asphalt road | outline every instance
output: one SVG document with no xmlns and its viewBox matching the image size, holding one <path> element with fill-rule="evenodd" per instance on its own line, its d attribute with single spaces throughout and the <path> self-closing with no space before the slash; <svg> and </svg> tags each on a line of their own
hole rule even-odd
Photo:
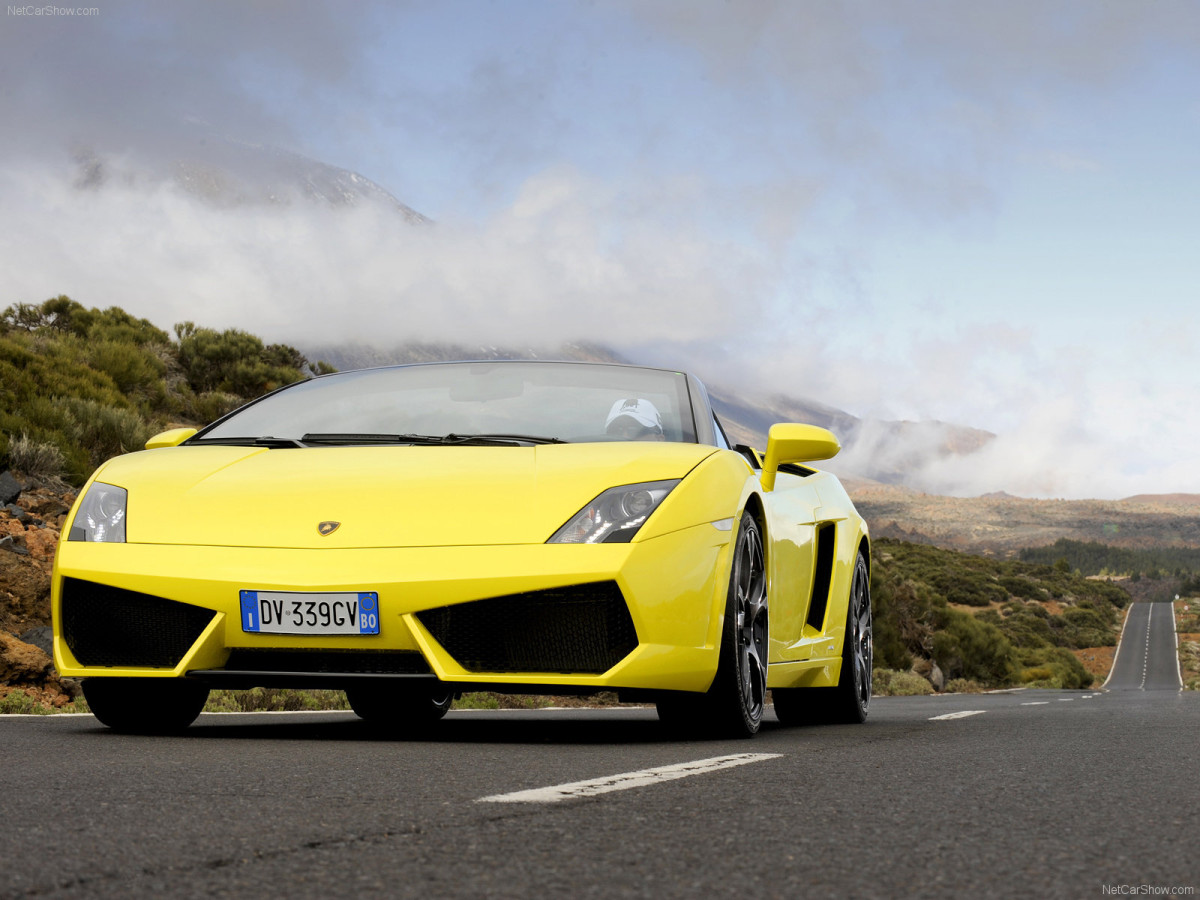
<svg viewBox="0 0 1200 900">
<path fill-rule="evenodd" d="M 1128 610 L 1117 654 L 1106 687 L 1112 690 L 1179 690 L 1182 686 L 1178 663 L 1176 631 L 1172 604 L 1168 602 L 1131 604 Z"/>
<path fill-rule="evenodd" d="M 1166 690 L 1114 690 L 1106 692 L 1017 691 L 1012 693 L 876 699 L 867 725 L 785 729 L 771 719 L 754 741 L 671 741 L 648 709 L 453 712 L 424 738 L 379 735 L 347 713 L 205 715 L 180 738 L 144 738 L 113 735 L 89 717 L 0 717 L 0 819 L 5 825 L 0 898 L 217 897 L 870 897 L 1125 897 L 1144 887 L 1200 889 L 1200 811 L 1195 801 L 1200 694 Z M 601 782 L 539 794 L 535 803 L 509 794 L 595 780 Z"/>
</svg>

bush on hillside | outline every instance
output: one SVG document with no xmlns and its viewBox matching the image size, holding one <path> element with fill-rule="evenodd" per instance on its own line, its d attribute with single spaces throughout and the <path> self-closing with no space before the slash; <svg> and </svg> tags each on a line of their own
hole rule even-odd
<svg viewBox="0 0 1200 900">
<path fill-rule="evenodd" d="M 997 627 L 961 611 L 946 609 L 943 613 L 942 628 L 933 635 L 933 657 L 948 679 L 967 678 L 991 684 L 1006 684 L 1016 676 L 1018 669 L 1017 655 L 1011 643 Z"/>
<path fill-rule="evenodd" d="M 55 448 L 62 461 L 56 465 L 64 478 L 78 486 L 109 456 L 141 448 L 147 436 L 179 424 L 201 426 L 271 390 L 306 377 L 333 371 L 326 363 L 310 363 L 297 349 L 283 344 L 266 344 L 255 336 L 233 329 L 220 332 L 187 322 L 175 326 L 176 337 L 116 307 L 103 310 L 87 308 L 63 295 L 38 304 L 17 303 L 0 313 L 0 466 L 47 465 L 54 470 L 56 462 L 25 459 L 31 446 Z"/>
</svg>

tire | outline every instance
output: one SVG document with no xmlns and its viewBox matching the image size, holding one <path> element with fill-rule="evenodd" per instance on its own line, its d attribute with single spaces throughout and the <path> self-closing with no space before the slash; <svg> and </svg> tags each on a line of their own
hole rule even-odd
<svg viewBox="0 0 1200 900">
<path fill-rule="evenodd" d="M 867 720 L 872 690 L 873 642 L 873 624 L 868 571 L 865 557 L 860 553 L 857 559 L 850 592 L 840 674 L 837 686 L 832 688 L 802 688 L 774 689 L 772 693 L 776 716 L 784 725 L 846 723 L 861 723 Z"/>
<path fill-rule="evenodd" d="M 705 694 L 676 693 L 660 697 L 657 702 L 659 717 L 668 726 L 684 731 L 747 738 L 755 735 L 761 726 L 766 697 L 768 638 L 768 602 L 764 561 L 764 545 L 759 525 L 751 514 L 744 512 L 741 518 L 731 569 L 718 667 L 712 686 Z"/>
<path fill-rule="evenodd" d="M 101 723 L 118 732 L 136 734 L 171 734 L 183 731 L 198 717 L 208 699 L 209 689 L 205 684 L 178 678 L 122 678 L 88 677 L 82 681 L 83 694 L 93 714 Z"/>
<path fill-rule="evenodd" d="M 427 726 L 441 719 L 451 708 L 454 698 L 453 690 L 439 683 L 433 686 L 421 686 L 416 688 L 402 685 L 378 684 L 346 689 L 346 695 L 352 710 L 362 719 L 373 724 L 418 727 Z"/>
</svg>

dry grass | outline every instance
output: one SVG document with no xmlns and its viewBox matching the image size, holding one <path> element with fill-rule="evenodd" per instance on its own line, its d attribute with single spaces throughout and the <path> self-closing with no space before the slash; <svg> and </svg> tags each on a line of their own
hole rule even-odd
<svg viewBox="0 0 1200 900">
<path fill-rule="evenodd" d="M 1094 676 L 1096 685 L 1102 684 L 1107 678 L 1111 670 L 1115 656 L 1116 647 L 1112 646 L 1088 648 L 1073 650 L 1074 655 L 1080 660 L 1086 670 Z"/>
</svg>

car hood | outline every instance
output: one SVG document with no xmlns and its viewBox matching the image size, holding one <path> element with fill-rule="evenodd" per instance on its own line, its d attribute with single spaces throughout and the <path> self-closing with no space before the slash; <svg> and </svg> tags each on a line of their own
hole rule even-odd
<svg viewBox="0 0 1200 900">
<path fill-rule="evenodd" d="M 324 549 L 544 543 L 564 522 L 605 489 L 618 485 L 682 477 L 716 449 L 702 444 L 604 443 L 524 447 L 446 446 L 267 448 L 186 445 L 133 453 L 109 461 L 95 478 L 128 489 L 127 541 L 140 543 Z M 317 527 L 322 522 L 340 523 L 332 533 L 322 536 Z"/>
</svg>

